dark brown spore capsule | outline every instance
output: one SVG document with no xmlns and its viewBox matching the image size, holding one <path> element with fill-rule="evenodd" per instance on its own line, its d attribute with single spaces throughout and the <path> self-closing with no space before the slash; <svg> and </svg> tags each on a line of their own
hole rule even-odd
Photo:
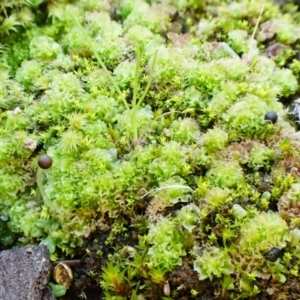
<svg viewBox="0 0 300 300">
<path fill-rule="evenodd" d="M 45 154 L 43 155 L 41 155 L 38 159 L 38 164 L 40 168 L 45 169 L 49 169 L 52 165 L 53 162 L 51 157 Z"/>
</svg>

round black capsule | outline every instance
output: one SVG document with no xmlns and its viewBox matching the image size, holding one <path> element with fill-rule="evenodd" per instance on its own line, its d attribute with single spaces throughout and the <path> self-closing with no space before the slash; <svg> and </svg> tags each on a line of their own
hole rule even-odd
<svg viewBox="0 0 300 300">
<path fill-rule="evenodd" d="M 40 168 L 45 169 L 49 169 L 52 165 L 53 162 L 51 157 L 45 154 L 43 155 L 41 155 L 38 159 L 38 164 Z"/>
<path fill-rule="evenodd" d="M 267 112 L 265 115 L 265 120 L 268 120 L 272 122 L 273 124 L 277 122 L 278 118 L 278 116 L 276 112 L 270 111 L 271 112 Z"/>
<path fill-rule="evenodd" d="M 274 247 L 274 248 L 271 249 L 265 256 L 266 259 L 272 262 L 275 262 L 280 256 L 281 258 L 282 253 L 282 250 L 279 249 Z"/>
</svg>

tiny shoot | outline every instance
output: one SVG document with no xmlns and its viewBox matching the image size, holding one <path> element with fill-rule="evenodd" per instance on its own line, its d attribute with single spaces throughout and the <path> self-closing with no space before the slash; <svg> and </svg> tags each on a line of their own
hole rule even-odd
<svg viewBox="0 0 300 300">
<path fill-rule="evenodd" d="M 88 44 L 93 54 L 107 76 L 111 82 L 119 96 L 125 108 L 130 114 L 130 118 L 131 126 L 133 130 L 132 136 L 133 140 L 133 146 L 135 147 L 138 143 L 138 135 L 137 112 L 146 96 L 152 83 L 154 75 L 154 71 L 156 60 L 157 54 L 157 50 L 155 51 L 150 70 L 149 78 L 146 86 L 141 96 L 138 98 L 138 93 L 140 86 L 139 79 L 141 67 L 141 61 L 142 51 L 140 46 L 137 47 L 136 52 L 136 65 L 134 77 L 133 94 L 133 98 L 130 106 L 125 97 L 114 78 L 108 70 L 103 61 L 99 55 L 96 49 L 95 45 L 91 40 L 83 26 L 82 26 L 78 20 L 74 18 L 75 23 L 76 23 L 85 37 Z"/>
</svg>

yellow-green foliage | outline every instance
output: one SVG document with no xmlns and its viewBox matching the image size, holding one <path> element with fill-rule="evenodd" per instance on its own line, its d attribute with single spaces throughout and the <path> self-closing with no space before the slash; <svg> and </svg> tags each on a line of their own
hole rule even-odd
<svg viewBox="0 0 300 300">
<path fill-rule="evenodd" d="M 264 253 L 275 247 L 281 249 L 285 247 L 288 239 L 288 227 L 285 221 L 281 218 L 279 214 L 271 213 L 267 213 L 263 212 L 252 219 L 241 227 L 241 237 L 239 241 L 240 248 L 243 252 L 251 254 Z"/>
<path fill-rule="evenodd" d="M 107 299 L 137 299 L 137 293 L 141 291 L 152 300 L 151 291 L 166 289 L 170 274 L 194 267 L 200 281 L 208 279 L 216 283 L 216 293 L 233 298 L 248 298 L 260 292 L 256 279 L 271 277 L 276 285 L 297 274 L 299 263 L 299 169 L 299 136 L 281 100 L 291 99 L 299 90 L 298 82 L 300 68 L 294 56 L 298 49 L 300 16 L 293 5 L 286 7 L 290 13 L 285 13 L 270 0 L 214 1 L 179 0 L 175 1 L 116 0 L 52 1 L 6 1 L 0 2 L 0 40 L 1 44 L 0 71 L 0 242 L 8 246 L 41 243 L 48 246 L 52 259 L 75 255 L 94 231 L 111 231 L 105 244 L 103 257 L 109 260 L 100 280 Z M 48 170 L 38 168 L 38 156 L 45 153 L 52 157 L 53 165 Z M 276 121 L 266 120 L 265 115 L 269 111 L 277 113 Z M 179 286 L 172 286 L 172 300 L 182 292 Z M 268 47 L 274 45 L 284 50 L 273 55 Z M 274 260 L 269 260 L 268 254 L 278 250 L 281 254 Z M 135 240 L 130 235 L 133 227 L 136 232 Z"/>
</svg>

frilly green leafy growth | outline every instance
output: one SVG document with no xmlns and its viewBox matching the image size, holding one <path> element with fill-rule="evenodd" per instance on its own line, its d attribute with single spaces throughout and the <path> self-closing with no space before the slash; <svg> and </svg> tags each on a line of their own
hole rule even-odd
<svg viewBox="0 0 300 300">
<path fill-rule="evenodd" d="M 229 255 L 223 250 L 219 248 L 215 247 L 207 248 L 204 253 L 200 256 L 196 256 L 194 263 L 194 268 L 199 274 L 199 279 L 202 280 L 208 278 L 212 280 L 214 276 L 219 277 L 232 274 L 234 272 L 234 268 Z"/>
<path fill-rule="evenodd" d="M 207 174 L 207 177 L 211 184 L 217 187 L 226 188 L 233 188 L 240 184 L 244 177 L 242 168 L 236 162 L 232 161 L 231 162 L 225 161 L 216 161 L 212 167 Z"/>
<path fill-rule="evenodd" d="M 176 265 L 180 265 L 182 261 L 182 258 L 186 253 L 184 249 L 183 240 L 182 234 L 177 230 L 175 221 L 170 220 L 159 220 L 158 223 L 151 227 L 148 235 L 147 236 L 147 242 L 151 245 L 148 250 L 149 260 L 149 268 L 160 268 L 166 271 L 172 270 Z"/>
<path fill-rule="evenodd" d="M 248 253 L 265 253 L 273 248 L 277 248 L 281 249 L 285 247 L 288 240 L 289 240 L 288 227 L 285 221 L 278 214 L 274 213 L 267 213 L 263 212 L 252 219 L 241 227 L 241 237 L 239 241 L 240 248 L 243 252 Z"/>
</svg>

